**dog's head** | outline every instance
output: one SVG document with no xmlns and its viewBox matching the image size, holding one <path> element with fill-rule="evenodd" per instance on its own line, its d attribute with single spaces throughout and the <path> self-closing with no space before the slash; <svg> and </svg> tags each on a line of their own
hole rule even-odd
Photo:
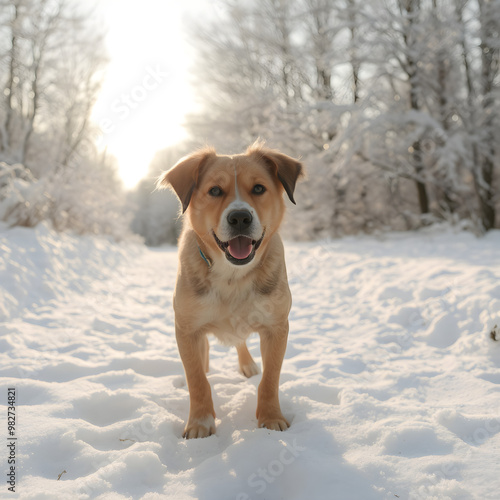
<svg viewBox="0 0 500 500">
<path fill-rule="evenodd" d="M 243 154 L 228 156 L 217 155 L 214 149 L 208 148 L 199 151 L 184 158 L 158 179 L 158 187 L 171 187 L 180 199 L 182 208 L 196 234 L 212 252 L 212 256 L 224 255 L 226 260 L 234 265 L 244 265 L 252 262 L 278 228 L 283 218 L 285 207 L 282 194 L 286 192 L 291 201 L 295 203 L 293 195 L 297 179 L 302 175 L 302 166 L 300 162 L 277 151 L 266 148 L 261 143 L 256 143 Z"/>
</svg>

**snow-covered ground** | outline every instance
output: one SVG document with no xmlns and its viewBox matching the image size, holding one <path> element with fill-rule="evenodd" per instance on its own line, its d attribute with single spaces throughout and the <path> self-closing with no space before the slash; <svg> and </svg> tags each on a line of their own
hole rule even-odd
<svg viewBox="0 0 500 500">
<path fill-rule="evenodd" d="M 171 301 L 177 265 L 175 247 L 153 250 L 131 245 L 118 246 L 104 239 L 56 235 L 43 224 L 35 230 L 0 226 L 0 423 L 1 498 L 17 497 L 7 490 L 7 388 L 16 389 L 16 491 L 19 499 L 116 499 L 285 500 L 460 499 L 499 499 L 500 492 L 500 343 L 490 339 L 490 332 L 500 321 L 500 230 L 481 238 L 447 229 L 372 237 L 353 237 L 330 242 L 286 245 L 286 253 L 294 303 L 291 314 L 289 342 L 281 378 L 281 408 L 293 425 L 283 433 L 255 428 L 256 391 L 260 375 L 248 380 L 238 373 L 236 352 L 212 341 L 210 381 L 217 415 L 217 434 L 208 438 L 188 441 L 180 438 L 188 409 L 188 393 L 175 342 Z M 255 358 L 259 359 L 258 339 L 252 336 L 248 346 Z"/>
</svg>

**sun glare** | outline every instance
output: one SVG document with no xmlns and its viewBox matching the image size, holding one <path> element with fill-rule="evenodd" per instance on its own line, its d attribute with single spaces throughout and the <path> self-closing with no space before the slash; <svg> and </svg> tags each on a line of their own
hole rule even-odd
<svg viewBox="0 0 500 500">
<path fill-rule="evenodd" d="M 131 188 L 146 175 L 150 163 L 157 151 L 177 142 L 186 136 L 182 126 L 186 113 L 194 109 L 193 99 L 188 82 L 188 48 L 182 34 L 182 17 L 188 8 L 185 3 L 167 1 L 143 0 L 139 3 L 131 0 L 106 0 L 100 3 L 108 28 L 107 45 L 110 61 L 101 93 L 94 109 L 93 118 L 101 131 L 99 146 L 117 158 L 120 174 L 126 187 Z"/>
</svg>

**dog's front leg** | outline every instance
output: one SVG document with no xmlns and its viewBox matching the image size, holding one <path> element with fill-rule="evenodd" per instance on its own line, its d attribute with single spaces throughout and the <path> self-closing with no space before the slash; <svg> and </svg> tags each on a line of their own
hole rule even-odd
<svg viewBox="0 0 500 500">
<path fill-rule="evenodd" d="M 210 386 L 205 373 L 207 350 L 205 334 L 197 334 L 187 333 L 176 327 L 176 338 L 187 381 L 190 398 L 190 404 L 189 417 L 182 436 L 188 439 L 206 437 L 215 433 L 215 414 L 211 394 Z"/>
<path fill-rule="evenodd" d="M 263 374 L 261 382 L 258 389 L 258 401 L 256 414 L 258 421 L 258 427 L 264 427 L 273 430 L 285 430 L 291 425 L 282 414 L 279 402 L 279 380 L 281 368 L 285 352 L 288 333 L 288 320 L 285 325 L 278 328 L 266 328 L 259 332 L 260 336 L 263 368 Z"/>
</svg>

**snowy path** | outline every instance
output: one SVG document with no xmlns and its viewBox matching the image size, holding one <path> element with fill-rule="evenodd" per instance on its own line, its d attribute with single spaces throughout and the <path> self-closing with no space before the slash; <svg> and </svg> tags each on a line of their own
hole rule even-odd
<svg viewBox="0 0 500 500">
<path fill-rule="evenodd" d="M 479 240 L 468 234 L 391 234 L 379 241 L 366 236 L 325 243 L 287 245 L 287 259 L 294 303 L 290 319 L 291 331 L 281 379 L 282 409 L 293 425 L 283 434 L 255 428 L 256 390 L 260 376 L 248 380 L 238 373 L 236 353 L 211 341 L 211 383 L 217 415 L 217 434 L 207 439 L 186 441 L 180 438 L 189 403 L 183 372 L 175 344 L 171 301 L 176 269 L 176 249 L 149 250 L 139 247 L 119 247 L 100 239 L 58 237 L 43 226 L 35 230 L 0 228 L 0 387 L 4 416 L 8 387 L 16 387 L 18 428 L 18 495 L 24 499 L 193 499 L 210 500 L 289 499 L 499 499 L 500 486 L 500 344 L 489 339 L 489 332 L 500 319 L 500 231 Z M 248 345 L 255 358 L 260 360 L 257 337 L 252 337 Z M 2 480 L 0 498 L 13 498 Z M 0 417 L 3 437 L 7 419 Z"/>
</svg>

